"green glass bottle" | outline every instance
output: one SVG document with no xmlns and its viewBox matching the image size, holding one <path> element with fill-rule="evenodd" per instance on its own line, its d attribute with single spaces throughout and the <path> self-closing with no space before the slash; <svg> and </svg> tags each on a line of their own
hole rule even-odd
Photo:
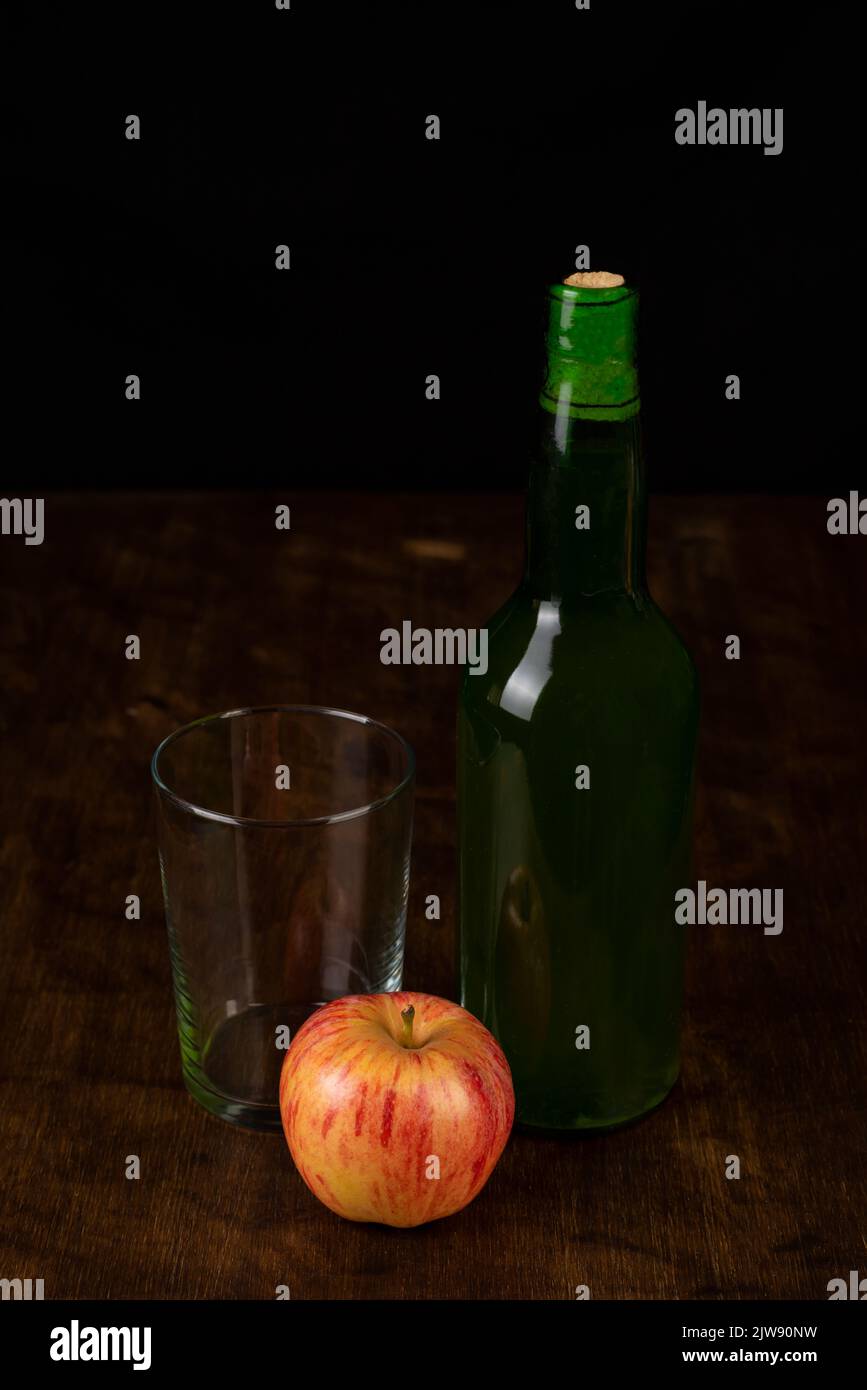
<svg viewBox="0 0 867 1390">
<path fill-rule="evenodd" d="M 553 1131 L 600 1131 L 634 1120 L 662 1101 L 677 1078 L 685 928 L 675 923 L 675 892 L 690 885 L 693 770 L 698 721 L 696 669 L 680 639 L 651 598 L 645 580 L 646 516 L 635 343 L 636 292 L 618 276 L 597 273 L 575 276 L 549 290 L 548 362 L 528 495 L 526 568 L 519 588 L 489 622 L 487 671 L 465 673 L 459 706 L 460 938 L 461 1002 L 496 1034 L 512 1067 L 520 1124 Z"/>
</svg>

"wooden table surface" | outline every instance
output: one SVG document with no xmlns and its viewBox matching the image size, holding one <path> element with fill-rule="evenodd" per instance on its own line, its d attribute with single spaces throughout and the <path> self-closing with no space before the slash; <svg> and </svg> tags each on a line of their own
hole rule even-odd
<svg viewBox="0 0 867 1390">
<path fill-rule="evenodd" d="M 778 937 L 752 927 L 696 927 L 691 933 L 682 1079 L 667 1103 L 646 1121 L 610 1137 L 569 1141 L 514 1134 L 487 1188 L 463 1214 L 410 1232 L 349 1224 L 319 1206 L 294 1170 L 282 1137 L 239 1131 L 201 1111 L 182 1086 L 148 772 L 150 752 L 169 730 L 197 716 L 242 705 L 311 701 L 358 709 L 397 727 L 417 749 L 418 779 L 405 986 L 453 997 L 456 868 L 454 810 L 455 669 L 382 666 L 378 632 L 406 618 L 426 627 L 481 625 L 515 584 L 522 557 L 522 499 L 511 496 L 292 494 L 49 494 L 42 546 L 1 537 L 2 1001 L 0 1008 L 0 1277 L 44 1278 L 46 1298 L 272 1299 L 280 1283 L 297 1299 L 401 1298 L 570 1299 L 580 1283 L 597 1299 L 827 1298 L 827 1281 L 867 1267 L 865 1248 L 865 868 L 867 849 L 864 742 L 866 568 L 864 538 L 828 536 L 824 498 L 657 497 L 651 501 L 650 584 L 697 659 L 703 688 L 695 874 L 713 885 L 783 888 L 786 924 Z M 275 504 L 292 505 L 292 531 L 274 529 Z M 427 894 L 441 895 L 442 921 L 425 920 Z M 125 920 L 125 898 L 141 895 L 141 921 Z M 141 660 L 125 660 L 125 637 L 141 636 Z M 724 659 L 727 635 L 741 637 L 741 660 Z M 740 1157 L 741 1179 L 725 1179 L 727 1155 Z M 129 1154 L 141 1157 L 141 1179 L 124 1177 Z"/>
</svg>

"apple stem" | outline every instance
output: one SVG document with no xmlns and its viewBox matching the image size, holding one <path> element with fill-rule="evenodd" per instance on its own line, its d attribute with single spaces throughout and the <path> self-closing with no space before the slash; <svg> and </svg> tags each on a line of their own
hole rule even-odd
<svg viewBox="0 0 867 1390">
<path fill-rule="evenodd" d="M 412 1037 L 413 1023 L 415 1012 L 414 1007 L 410 1005 L 400 1013 L 404 1023 L 403 1032 L 402 1045 L 409 1047 L 412 1043 Z"/>
</svg>

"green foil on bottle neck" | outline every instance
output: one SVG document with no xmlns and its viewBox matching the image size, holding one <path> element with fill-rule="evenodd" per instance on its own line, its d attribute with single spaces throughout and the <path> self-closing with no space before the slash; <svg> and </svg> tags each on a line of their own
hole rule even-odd
<svg viewBox="0 0 867 1390">
<path fill-rule="evenodd" d="M 637 290 L 626 285 L 600 289 L 555 284 L 549 288 L 549 320 L 546 346 L 548 359 L 546 379 L 540 397 L 541 407 L 553 414 L 565 414 L 572 418 L 607 420 L 626 420 L 637 414 L 640 408 L 636 345 Z"/>
</svg>

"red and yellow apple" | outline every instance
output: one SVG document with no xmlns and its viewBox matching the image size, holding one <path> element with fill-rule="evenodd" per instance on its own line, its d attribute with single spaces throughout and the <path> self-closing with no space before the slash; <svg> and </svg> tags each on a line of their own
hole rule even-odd
<svg viewBox="0 0 867 1390">
<path fill-rule="evenodd" d="M 515 1100 L 508 1063 L 497 1041 L 477 1019 L 456 1004 L 426 994 L 400 992 L 342 997 L 322 1007 L 305 1022 L 289 1046 L 281 1071 L 279 1099 L 283 1128 L 293 1160 L 307 1186 L 331 1211 L 351 1220 L 409 1227 L 454 1214 L 468 1204 L 485 1185 L 507 1141 L 514 1118 Z"/>
</svg>

